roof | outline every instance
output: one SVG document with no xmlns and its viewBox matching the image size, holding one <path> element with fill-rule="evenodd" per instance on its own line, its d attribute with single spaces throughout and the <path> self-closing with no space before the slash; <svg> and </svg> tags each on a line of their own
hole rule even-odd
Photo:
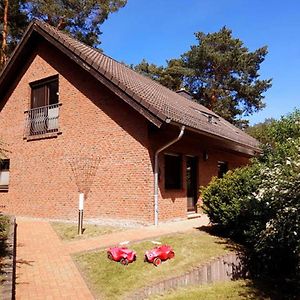
<svg viewBox="0 0 300 300">
<path fill-rule="evenodd" d="M 26 43 L 33 33 L 38 33 L 65 53 L 103 83 L 105 84 L 117 94 L 125 101 L 159 127 L 165 122 L 170 123 L 170 122 L 186 126 L 191 129 L 223 139 L 238 143 L 240 146 L 259 151 L 259 145 L 258 141 L 234 126 L 224 119 L 205 107 L 163 86 L 157 82 L 136 72 L 125 65 L 109 57 L 98 50 L 84 44 L 73 38 L 67 34 L 41 21 L 36 20 L 29 25 L 24 36 L 4 69 L 0 75 L 0 91 L 6 77 L 16 60 L 22 49 L 26 47 Z"/>
</svg>

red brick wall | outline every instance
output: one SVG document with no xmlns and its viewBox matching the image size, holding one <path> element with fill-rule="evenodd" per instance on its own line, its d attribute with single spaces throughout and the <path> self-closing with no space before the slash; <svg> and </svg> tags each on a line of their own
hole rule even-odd
<svg viewBox="0 0 300 300">
<path fill-rule="evenodd" d="M 48 45 L 41 45 L 37 53 L 33 55 L 32 61 L 2 109 L 0 115 L 0 139 L 7 143 L 10 151 L 9 156 L 11 164 L 10 171 L 10 184 L 8 193 L 0 193 L 0 203 L 1 207 L 5 206 L 5 211 L 21 215 L 55 218 L 76 218 L 78 210 L 78 196 L 74 178 L 66 157 L 87 156 L 97 153 L 101 159 L 97 174 L 85 205 L 85 217 L 102 217 L 131 219 L 149 221 L 153 219 L 150 199 L 152 195 L 152 169 L 147 148 L 148 137 L 146 120 L 92 78 L 88 74 L 77 67 L 61 54 L 55 51 Z M 24 123 L 25 118 L 24 111 L 29 108 L 30 90 L 29 83 L 59 73 L 59 96 L 61 105 L 59 121 L 62 134 L 56 138 L 27 141 L 23 139 Z"/>
<path fill-rule="evenodd" d="M 149 122 L 67 58 L 49 45 L 40 44 L 21 74 L 20 79 L 16 80 L 14 90 L 5 99 L 0 99 L 4 105 L 0 105 L 0 139 L 6 143 L 10 153 L 10 183 L 8 193 L 0 193 L 0 209 L 13 214 L 53 218 L 76 218 L 78 210 L 78 194 L 74 176 L 66 158 L 81 156 L 88 157 L 96 154 L 100 156 L 100 164 L 85 205 L 85 218 L 105 218 L 130 219 L 152 223 L 154 218 L 153 183 L 153 151 L 178 134 L 179 130 L 170 127 L 161 130 L 149 131 Z M 184 185 L 181 190 L 169 191 L 164 190 L 164 164 L 163 155 L 160 155 L 160 183 L 159 220 L 166 220 L 186 217 L 187 206 L 186 191 L 186 154 L 198 156 L 199 160 L 199 185 L 206 185 L 213 175 L 217 175 L 217 160 L 228 161 L 230 168 L 246 164 L 249 158 L 229 152 L 218 145 L 213 145 L 212 141 L 199 135 L 186 133 L 181 141 L 165 151 L 182 154 L 183 162 L 182 176 Z M 54 138 L 29 141 L 23 139 L 25 117 L 24 112 L 30 108 L 30 90 L 29 83 L 55 74 L 59 74 L 59 98 L 61 104 L 59 122 L 62 134 Z M 204 150 L 210 156 L 206 162 L 202 160 Z"/>
<path fill-rule="evenodd" d="M 215 141 L 204 136 L 193 134 L 187 131 L 186 130 L 181 140 L 161 153 L 159 157 L 160 173 L 160 180 L 159 184 L 160 190 L 159 207 L 160 213 L 159 211 L 160 220 L 164 220 L 187 217 L 187 202 L 186 163 L 186 155 L 196 156 L 198 159 L 198 187 L 207 185 L 210 181 L 212 177 L 218 175 L 218 161 L 226 161 L 230 170 L 240 166 L 246 165 L 249 161 L 249 159 L 246 155 L 234 153 L 227 149 L 222 149 L 222 144 L 216 145 Z M 179 190 L 167 190 L 164 188 L 165 184 L 164 173 L 164 153 L 169 153 L 180 154 L 182 157 L 182 163 L 183 167 L 182 172 L 182 188 Z M 152 134 L 150 134 L 150 142 L 152 149 L 156 149 L 170 141 L 179 134 L 180 129 L 165 128 L 160 131 L 156 131 Z M 206 161 L 202 158 L 205 151 L 209 158 Z"/>
</svg>

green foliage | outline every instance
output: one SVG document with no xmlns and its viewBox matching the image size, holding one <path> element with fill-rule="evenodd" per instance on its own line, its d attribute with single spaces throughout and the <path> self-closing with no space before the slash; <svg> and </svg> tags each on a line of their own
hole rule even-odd
<svg viewBox="0 0 300 300">
<path fill-rule="evenodd" d="M 8 19 L 8 35 L 7 48 L 2 50 L 6 53 L 0 53 L 0 55 L 9 55 L 13 50 L 17 44 L 25 30 L 28 24 L 27 16 L 26 13 L 21 10 L 21 6 L 25 4 L 25 0 L 9 0 Z M 0 0 L 0 40 L 2 43 L 3 35 L 3 28 L 4 6 L 4 1 Z M 0 71 L 3 66 L 0 65 Z"/>
<path fill-rule="evenodd" d="M 223 179 L 215 179 L 202 192 L 204 207 L 212 222 L 220 224 L 233 238 L 237 238 L 248 246 L 252 254 L 252 258 L 257 270 L 270 275 L 275 275 L 293 279 L 300 278 L 300 135 L 299 110 L 276 121 L 272 121 L 266 126 L 264 135 L 267 139 L 269 146 L 265 148 L 262 156 L 253 160 L 252 165 L 226 174 Z"/>
<path fill-rule="evenodd" d="M 239 240 L 243 239 L 245 234 L 248 234 L 249 226 L 255 228 L 256 226 L 258 214 L 256 207 L 257 202 L 252 196 L 256 190 L 258 184 L 261 179 L 258 177 L 259 169 L 257 165 L 246 167 L 227 172 L 224 177 L 220 179 L 215 176 L 207 188 L 203 188 L 201 194 L 203 202 L 203 209 L 208 215 L 212 223 L 219 224 L 227 230 L 229 235 Z"/>
<path fill-rule="evenodd" d="M 124 7 L 127 1 L 125 0 L 86 0 L 84 1 L 72 0 L 48 1 L 32 0 L 27 2 L 23 9 L 30 12 L 30 19 L 35 18 L 43 20 L 51 25 L 69 32 L 71 35 L 89 45 L 94 46 L 98 46 L 100 43 L 99 37 L 101 34 L 100 25 L 108 18 L 109 14 L 118 11 L 118 9 Z"/>
<path fill-rule="evenodd" d="M 190 70 L 190 75 L 187 79 L 187 85 L 190 90 L 198 101 L 222 116 L 232 123 L 239 123 L 238 117 L 251 114 L 263 108 L 264 104 L 262 101 L 264 97 L 262 94 L 271 86 L 271 80 L 258 80 L 260 65 L 264 60 L 267 53 L 267 47 L 263 47 L 251 52 L 245 47 L 240 39 L 233 38 L 231 30 L 224 27 L 219 32 L 208 34 L 201 32 L 196 33 L 196 37 L 198 41 L 198 45 L 192 46 L 190 51 L 186 52 L 182 57 L 186 67 Z"/>
<path fill-rule="evenodd" d="M 260 143 L 265 144 L 265 145 L 270 143 L 270 140 L 269 135 L 267 131 L 269 127 L 275 120 L 276 119 L 270 118 L 269 118 L 264 121 L 265 122 L 258 123 L 245 129 L 245 132 L 253 137 L 259 141 Z"/>
<path fill-rule="evenodd" d="M 285 116 L 282 116 L 280 120 L 271 119 L 267 119 L 263 122 L 250 127 L 246 129 L 246 132 L 252 136 L 257 139 L 264 145 L 270 146 L 270 147 L 274 148 L 278 145 L 285 143 L 289 138 L 295 139 L 300 137 L 300 110 L 296 110 L 293 112 Z"/>
<path fill-rule="evenodd" d="M 9 218 L 6 216 L 0 214 L 0 238 L 6 237 L 9 225 Z"/>
<path fill-rule="evenodd" d="M 42 20 L 51 25 L 67 32 L 77 39 L 85 43 L 94 47 L 99 47 L 100 44 L 101 26 L 111 13 L 115 12 L 126 5 L 127 0 L 88 0 L 84 1 L 70 0 L 48 1 L 31 0 L 9 0 L 8 19 L 8 34 L 7 43 L 8 47 L 5 51 L 5 56 L 9 56 L 17 44 L 24 33 L 26 28 L 31 20 L 36 19 Z M 4 7 L 4 1 L 0 0 L 0 43 L 2 40 L 3 21 Z M 3 66 L 0 65 L 0 71 Z M 0 56 L 3 55 L 1 51 Z"/>
<path fill-rule="evenodd" d="M 211 109 L 230 122 L 241 126 L 248 123 L 242 118 L 260 110 L 264 107 L 263 99 L 264 99 L 263 93 L 271 86 L 271 80 L 259 80 L 259 73 L 260 65 L 264 60 L 267 53 L 267 47 L 260 48 L 252 52 L 247 49 L 241 40 L 233 38 L 231 30 L 224 27 L 219 31 L 214 33 L 206 34 L 202 32 L 195 33 L 198 43 L 199 44 L 191 46 L 191 49 L 182 55 L 181 58 L 168 61 L 166 67 L 159 67 L 153 64 L 148 64 L 145 60 L 134 68 L 171 89 L 177 90 L 181 87 L 185 87 L 194 97 L 198 102 Z M 145 73 L 145 67 L 148 69 Z"/>
<path fill-rule="evenodd" d="M 174 59 L 167 61 L 167 67 L 159 66 L 154 65 L 156 64 L 149 64 L 144 58 L 141 63 L 133 67 L 134 70 L 157 81 L 168 88 L 175 91 L 181 88 L 184 77 L 185 67 L 184 69 L 182 60 Z"/>
</svg>

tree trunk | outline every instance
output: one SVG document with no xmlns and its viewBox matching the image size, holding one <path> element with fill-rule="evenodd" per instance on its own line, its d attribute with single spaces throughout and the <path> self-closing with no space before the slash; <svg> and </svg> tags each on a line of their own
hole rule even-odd
<svg viewBox="0 0 300 300">
<path fill-rule="evenodd" d="M 3 21 L 2 40 L 0 60 L 0 65 L 4 65 L 6 63 L 7 59 L 7 41 L 8 23 L 8 10 L 9 2 L 8 0 L 4 0 L 4 10 Z"/>
</svg>

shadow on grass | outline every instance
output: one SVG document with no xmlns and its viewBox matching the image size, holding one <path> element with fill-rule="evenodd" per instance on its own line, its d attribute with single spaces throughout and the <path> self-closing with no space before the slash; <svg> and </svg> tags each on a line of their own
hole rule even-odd
<svg viewBox="0 0 300 300">
<path fill-rule="evenodd" d="M 248 294 L 247 295 L 249 289 L 253 295 L 254 299 L 289 300 L 300 300 L 300 284 L 299 280 L 290 280 L 284 277 L 278 278 L 272 278 L 260 272 L 259 263 L 251 251 L 244 246 L 232 240 L 224 227 L 216 225 L 210 226 L 202 226 L 195 229 L 202 231 L 214 236 L 222 238 L 224 240 L 220 240 L 216 243 L 222 244 L 228 250 L 237 252 L 240 264 L 234 267 L 233 272 L 233 280 L 241 279 L 250 279 L 247 283 L 248 290 L 247 288 L 244 293 L 241 293 L 241 297 L 247 298 Z"/>
<path fill-rule="evenodd" d="M 214 226 L 203 226 L 195 228 L 196 229 L 207 233 L 213 236 L 218 237 L 223 239 L 221 240 L 220 240 L 216 243 L 223 244 L 225 248 L 226 249 L 232 251 L 243 252 L 245 251 L 245 247 L 240 244 L 236 242 L 231 239 L 223 228 L 219 226 Z"/>
</svg>

